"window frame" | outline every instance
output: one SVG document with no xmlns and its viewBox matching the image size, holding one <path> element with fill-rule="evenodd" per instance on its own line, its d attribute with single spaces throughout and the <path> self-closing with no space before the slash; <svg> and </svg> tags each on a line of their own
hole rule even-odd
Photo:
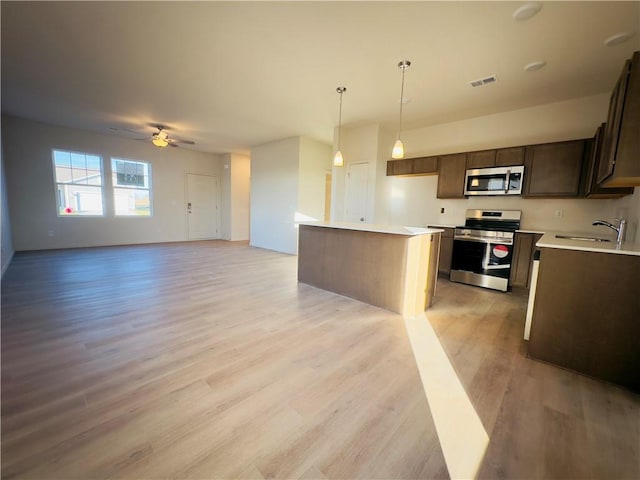
<svg viewBox="0 0 640 480">
<path fill-rule="evenodd" d="M 57 148 L 55 147 L 51 149 L 51 157 L 53 173 L 54 195 L 54 201 L 57 218 L 105 218 L 107 215 L 105 192 L 106 188 L 106 179 L 104 161 L 103 156 L 97 153 L 83 152 L 69 149 Z M 87 155 L 99 158 L 101 182 L 100 185 L 96 185 L 75 183 L 66 183 L 58 181 L 57 175 L 56 152 L 81 155 L 85 155 L 85 163 Z M 102 214 L 64 214 L 60 212 L 59 193 L 59 185 L 73 185 L 86 186 L 95 189 L 99 189 L 102 206 Z M 73 165 L 69 166 L 73 171 Z"/>
<path fill-rule="evenodd" d="M 109 165 L 110 171 L 110 178 L 112 198 L 113 218 L 124 218 L 149 219 L 154 217 L 153 195 L 152 166 L 151 162 L 127 158 L 111 156 Z M 148 191 L 149 199 L 149 215 L 125 214 L 118 214 L 116 206 L 116 189 L 125 190 L 144 190 Z M 114 176 L 117 176 L 117 172 L 115 168 L 115 162 L 118 161 L 128 162 L 146 165 L 147 169 L 147 187 L 132 187 L 117 185 L 114 181 Z"/>
</svg>

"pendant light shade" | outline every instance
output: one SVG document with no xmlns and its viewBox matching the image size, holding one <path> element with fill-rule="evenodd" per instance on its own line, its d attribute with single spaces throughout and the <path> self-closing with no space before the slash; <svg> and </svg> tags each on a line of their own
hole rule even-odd
<svg viewBox="0 0 640 480">
<path fill-rule="evenodd" d="M 342 94 L 346 91 L 346 87 L 337 87 L 336 90 L 340 96 L 339 111 L 339 120 L 338 135 L 337 150 L 334 157 L 333 164 L 336 167 L 343 167 L 344 163 L 343 157 L 340 149 L 341 137 L 341 123 L 342 101 Z"/>
<path fill-rule="evenodd" d="M 392 153 L 392 159 L 400 159 L 404 158 L 404 147 L 402 141 L 398 138 L 395 142 L 393 146 Z"/>
<path fill-rule="evenodd" d="M 333 165 L 337 167 L 341 167 L 344 166 L 344 162 L 342 154 L 340 150 L 336 151 L 333 162 Z"/>
<path fill-rule="evenodd" d="M 403 93 L 404 91 L 404 85 L 405 71 L 411 66 L 411 62 L 407 60 L 404 60 L 398 63 L 398 67 L 402 72 L 401 94 L 400 97 L 400 108 L 399 121 L 398 136 L 394 144 L 392 151 L 392 159 L 400 159 L 404 158 L 404 147 L 403 143 L 401 139 L 402 119 L 402 114 L 404 99 Z"/>
</svg>

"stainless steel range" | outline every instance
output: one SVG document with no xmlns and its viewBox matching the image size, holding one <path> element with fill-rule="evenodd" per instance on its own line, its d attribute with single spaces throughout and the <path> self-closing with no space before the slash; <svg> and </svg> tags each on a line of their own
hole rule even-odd
<svg viewBox="0 0 640 480">
<path fill-rule="evenodd" d="M 505 211 L 495 210 L 467 210 L 465 225 L 455 229 L 450 280 L 507 292 L 513 254 L 515 231 L 520 228 L 521 211 L 509 210 Z"/>
</svg>

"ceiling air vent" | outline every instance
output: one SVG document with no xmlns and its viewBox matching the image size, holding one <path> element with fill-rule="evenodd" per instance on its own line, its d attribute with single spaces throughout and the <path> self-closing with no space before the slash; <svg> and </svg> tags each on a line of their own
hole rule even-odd
<svg viewBox="0 0 640 480">
<path fill-rule="evenodd" d="M 495 75 L 494 75 L 481 79 L 480 79 L 469 82 L 472 87 L 477 87 L 496 82 L 497 79 Z"/>
</svg>

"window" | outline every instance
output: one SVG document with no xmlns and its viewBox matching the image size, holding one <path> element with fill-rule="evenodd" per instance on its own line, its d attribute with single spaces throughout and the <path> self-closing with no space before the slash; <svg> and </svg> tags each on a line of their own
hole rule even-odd
<svg viewBox="0 0 640 480">
<path fill-rule="evenodd" d="M 113 158 L 111 163 L 115 211 L 116 216 L 151 216 L 150 164 L 142 162 Z"/>
<path fill-rule="evenodd" d="M 90 154 L 65 151 L 53 150 L 54 162 L 54 171 L 58 212 L 58 216 L 74 216 L 87 215 L 100 216 L 104 215 L 103 202 L 103 187 L 102 160 L 100 156 Z"/>
</svg>

